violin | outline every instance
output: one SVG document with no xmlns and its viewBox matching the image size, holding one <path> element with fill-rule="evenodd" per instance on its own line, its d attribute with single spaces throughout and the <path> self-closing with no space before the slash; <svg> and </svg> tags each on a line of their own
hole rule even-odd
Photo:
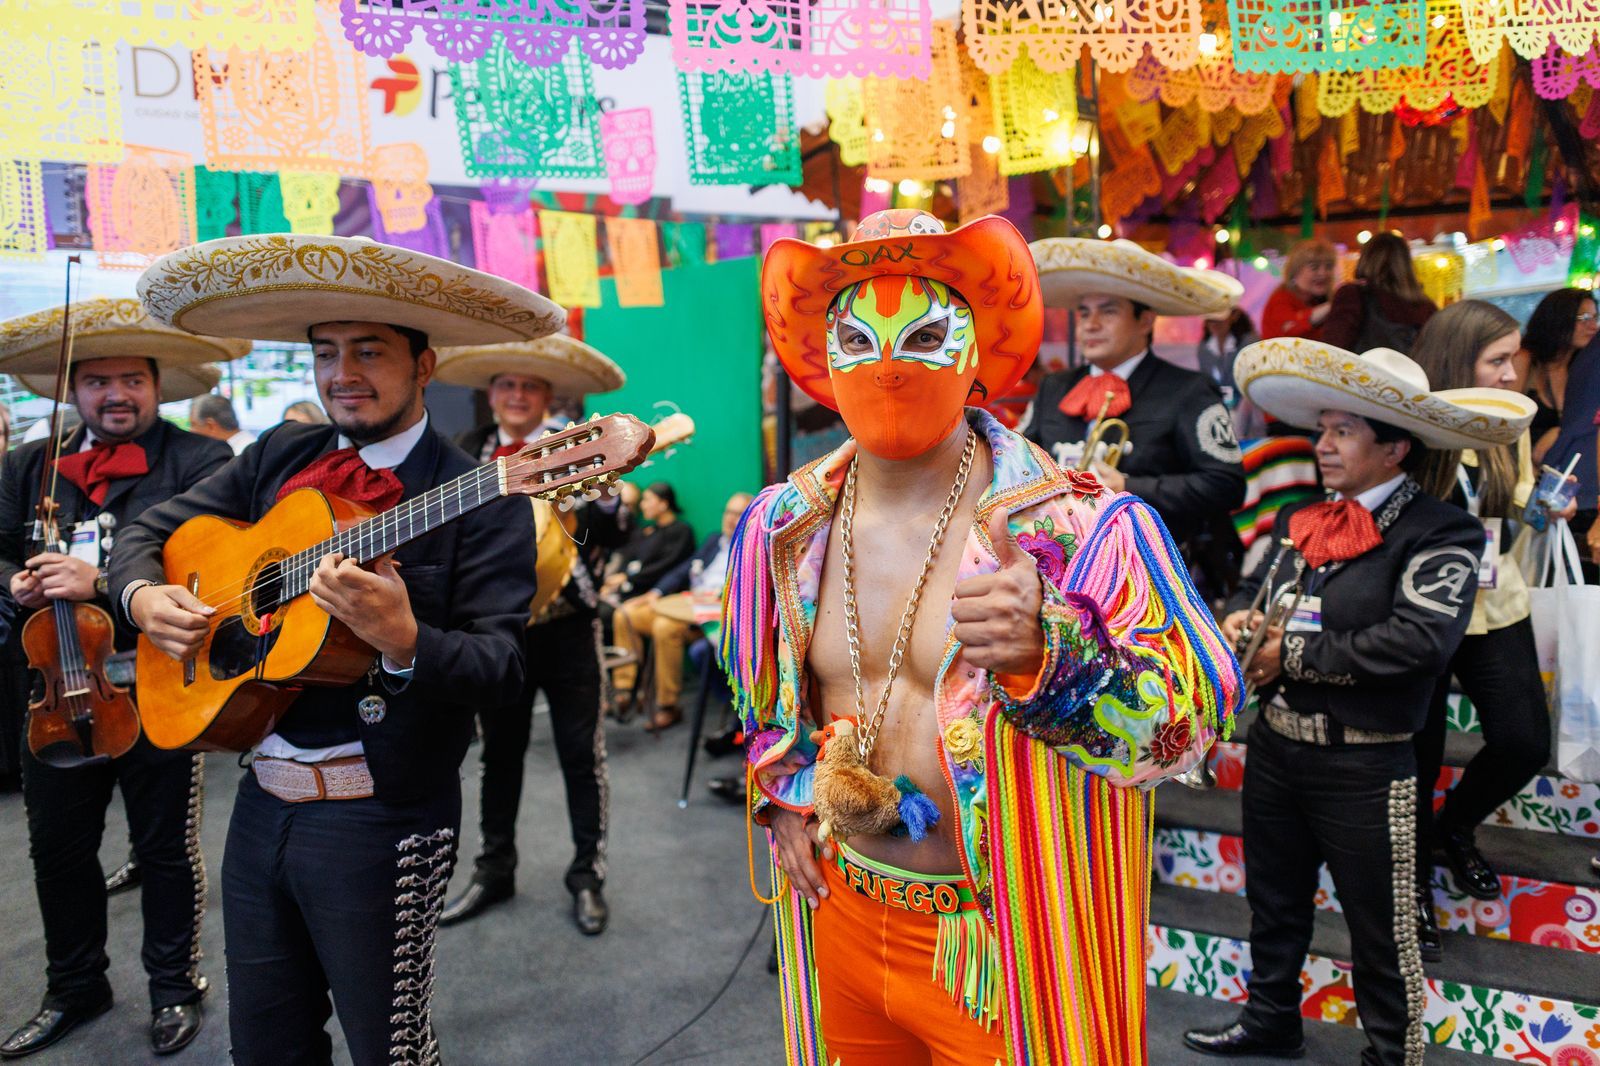
<svg viewBox="0 0 1600 1066">
<path fill-rule="evenodd" d="M 93 604 L 53 598 L 47 610 L 36 611 L 23 626 L 22 641 L 29 666 L 43 679 L 39 697 L 29 703 L 27 735 L 30 751 L 42 764 L 65 768 L 110 760 L 128 752 L 141 734 L 139 715 L 127 688 L 111 684 L 106 675 L 106 662 L 114 653 L 114 624 L 109 612 Z M 45 453 L 32 539 L 36 551 L 68 552 L 53 491 L 61 442 L 61 414 L 71 359 L 70 326 L 71 267 L 80 257 L 70 256 L 67 269 L 67 301 L 64 307 L 62 349 L 58 363 L 55 401 Z"/>
</svg>

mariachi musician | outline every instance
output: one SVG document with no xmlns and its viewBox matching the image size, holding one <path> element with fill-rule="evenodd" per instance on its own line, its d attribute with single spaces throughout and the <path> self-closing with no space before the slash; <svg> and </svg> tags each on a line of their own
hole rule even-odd
<svg viewBox="0 0 1600 1066">
<path fill-rule="evenodd" d="M 1417 781 L 1413 736 L 1426 719 L 1430 695 L 1467 630 L 1485 541 L 1481 522 L 1422 491 L 1412 476 L 1429 448 L 1453 450 L 1514 442 L 1533 418 L 1533 404 L 1520 395 L 1473 389 L 1432 392 L 1422 368 L 1398 352 L 1380 349 L 1358 356 L 1317 341 L 1284 337 L 1244 348 L 1235 366 L 1236 379 L 1250 402 L 1287 425 L 1317 430 L 1316 457 L 1329 500 L 1299 502 L 1279 511 L 1273 533 L 1281 554 L 1262 561 L 1235 595 L 1224 623 L 1263 709 L 1251 730 L 1242 799 L 1252 964 L 1248 1002 L 1236 1021 L 1220 1029 L 1188 1031 L 1186 1045 L 1213 1055 L 1302 1056 L 1301 969 L 1312 935 L 1317 869 L 1327 862 L 1350 935 L 1356 1003 L 1369 1043 L 1360 1060 L 1367 1066 L 1402 1066 L 1422 1059 L 1424 987 L 1415 878 L 1414 828 Z"/>
<path fill-rule="evenodd" d="M 607 925 L 608 907 L 603 895 L 608 790 L 602 707 L 601 635 L 594 573 L 612 549 L 622 546 L 629 531 L 629 513 L 615 497 L 604 496 L 560 513 L 544 501 L 534 501 L 540 534 L 539 595 L 523 634 L 527 667 L 521 691 L 511 704 L 478 712 L 482 739 L 480 790 L 481 847 L 468 888 L 444 908 L 441 925 L 463 921 L 514 895 L 515 834 L 534 697 L 541 689 L 548 699 L 551 725 L 565 784 L 574 855 L 565 875 L 577 928 L 586 935 L 600 935 Z M 621 388 L 626 379 L 619 367 L 596 349 L 570 336 L 558 334 L 527 342 L 441 351 L 437 380 L 485 391 L 495 421 L 463 434 L 456 442 L 481 463 L 512 453 L 543 432 L 562 427 L 548 416 L 552 397 L 593 395 Z"/>
<path fill-rule="evenodd" d="M 431 1018 L 435 927 L 454 860 L 461 815 L 459 768 L 470 740 L 475 706 L 506 702 L 522 683 L 522 628 L 534 590 L 533 521 L 526 502 L 500 497 L 363 566 L 338 552 L 322 556 L 308 582 L 311 601 L 372 650 L 367 671 L 351 684 L 306 687 L 256 747 L 233 807 L 222 874 L 232 1059 L 238 1066 L 329 1061 L 331 1041 L 324 1027 L 334 1008 L 355 1066 L 438 1060 Z M 257 523 L 288 493 L 305 486 L 382 514 L 479 466 L 432 427 L 422 398 L 437 359 L 431 343 L 475 344 L 534 338 L 561 328 L 562 309 L 518 285 L 444 260 L 361 239 L 275 234 L 215 240 L 171 253 L 152 264 L 138 284 L 147 307 L 164 322 L 278 341 L 310 340 L 317 388 L 331 425 L 284 424 L 266 433 L 217 476 L 143 515 L 120 537 L 112 567 L 112 594 L 153 647 L 179 661 L 193 660 L 206 642 L 213 610 L 180 585 L 164 583 L 163 544 L 186 521 L 204 515 Z"/>
<path fill-rule="evenodd" d="M 38 1013 L 0 1044 L 0 1057 L 15 1058 L 48 1047 L 113 1005 L 108 978 L 106 885 L 97 850 L 114 784 L 122 791 L 135 856 L 142 868 L 143 960 L 149 979 L 152 1050 L 162 1055 L 191 1043 L 201 1028 L 200 922 L 204 912 L 206 877 L 198 842 L 204 765 L 198 753 L 158 750 L 141 736 L 126 753 L 108 760 L 69 766 L 47 764 L 24 748 L 23 772 L 30 846 L 45 935 L 47 990 Z M 64 440 L 51 480 L 60 529 L 71 538 L 70 555 L 29 547 L 49 440 L 27 443 L 8 455 L 0 479 L 0 581 L 23 609 L 39 609 L 58 598 L 95 604 L 109 611 L 105 567 L 112 543 L 141 513 L 204 479 L 233 457 L 226 445 L 181 430 L 158 417 L 158 405 L 207 393 L 221 376 L 207 361 L 237 358 L 250 350 L 247 342 L 197 336 L 164 326 L 146 315 L 137 300 L 100 298 L 73 303 L 67 309 L 73 342 L 67 396 L 84 424 Z M 64 311 L 57 307 L 0 323 L 0 372 L 15 374 L 36 394 L 53 394 Z M 113 643 L 120 651 L 134 648 L 135 631 L 118 625 Z"/>
<path fill-rule="evenodd" d="M 1090 469 L 1112 491 L 1128 491 L 1153 506 L 1180 545 L 1243 502 L 1247 485 L 1230 415 L 1216 386 L 1203 375 L 1170 364 L 1153 353 L 1152 338 L 1158 315 L 1194 316 L 1223 312 L 1234 306 L 1244 290 L 1238 281 L 1217 271 L 1180 267 L 1130 242 L 1048 237 L 1031 243 L 1046 303 L 1076 311 L 1076 338 L 1087 364 L 1044 377 L 1023 434 L 1049 451 L 1064 468 Z M 1113 417 L 1128 424 L 1127 444 L 1116 467 L 1093 455 L 1081 463 L 1082 447 L 1099 420 Z"/>
</svg>

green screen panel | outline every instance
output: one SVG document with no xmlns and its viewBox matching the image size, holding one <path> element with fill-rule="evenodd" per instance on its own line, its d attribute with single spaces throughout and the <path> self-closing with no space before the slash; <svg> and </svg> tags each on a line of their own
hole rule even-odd
<svg viewBox="0 0 1600 1066">
<path fill-rule="evenodd" d="M 590 399 L 589 411 L 603 413 L 622 411 L 653 423 L 672 409 L 654 406 L 659 400 L 673 403 L 696 421 L 696 435 L 690 444 L 627 477 L 642 487 L 659 480 L 672 484 L 698 543 L 717 528 L 726 499 L 735 491 L 755 492 L 761 487 L 760 374 L 764 346 L 758 283 L 759 258 L 746 258 L 663 271 L 664 306 L 619 308 L 613 280 L 602 279 L 602 307 L 584 313 L 584 339 L 621 365 L 629 380 L 623 389 Z"/>
</svg>

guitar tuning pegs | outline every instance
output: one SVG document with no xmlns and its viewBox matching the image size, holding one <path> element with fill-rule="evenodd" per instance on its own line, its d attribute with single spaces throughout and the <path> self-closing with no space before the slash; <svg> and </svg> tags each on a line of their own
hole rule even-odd
<svg viewBox="0 0 1600 1066">
<path fill-rule="evenodd" d="M 599 489 L 589 488 L 583 492 L 583 498 L 588 501 L 592 502 L 601 498 L 602 493 Z"/>
</svg>

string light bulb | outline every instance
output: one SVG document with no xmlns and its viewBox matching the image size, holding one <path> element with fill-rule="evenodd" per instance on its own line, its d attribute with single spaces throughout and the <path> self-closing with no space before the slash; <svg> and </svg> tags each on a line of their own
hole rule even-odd
<svg viewBox="0 0 1600 1066">
<path fill-rule="evenodd" d="M 1114 233 L 1113 227 L 1109 224 L 1103 223 L 1098 227 L 1097 234 L 1102 239 L 1109 239 Z"/>
<path fill-rule="evenodd" d="M 1356 239 L 1358 244 L 1364 245 L 1370 241 L 1373 235 L 1371 231 L 1363 229 L 1357 235 Z"/>
</svg>

